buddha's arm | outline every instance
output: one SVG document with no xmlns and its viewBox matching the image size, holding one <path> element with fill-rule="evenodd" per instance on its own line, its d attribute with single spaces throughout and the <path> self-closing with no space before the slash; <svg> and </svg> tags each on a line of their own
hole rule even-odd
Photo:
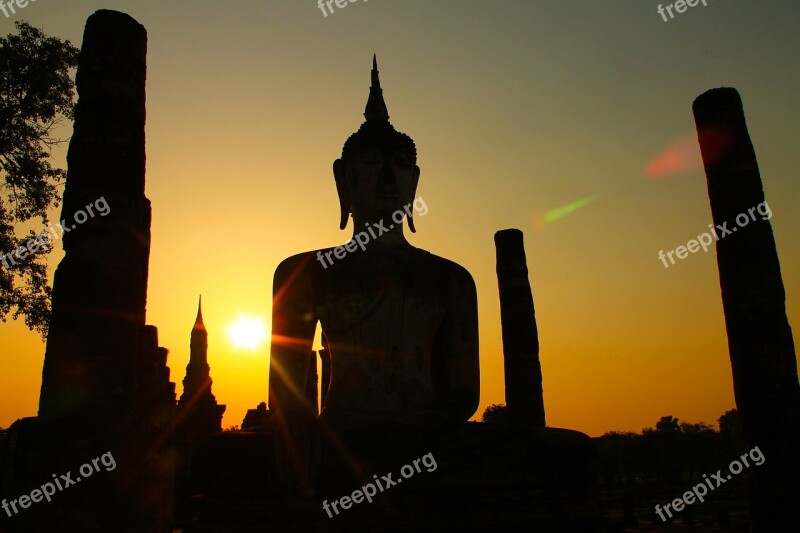
<svg viewBox="0 0 800 533">
<path fill-rule="evenodd" d="M 272 334 L 269 379 L 269 408 L 286 421 L 301 419 L 316 413 L 316 406 L 312 406 L 305 392 L 312 346 L 316 323 L 311 282 L 309 273 L 314 264 L 309 264 L 313 256 L 309 254 L 303 254 L 285 259 L 276 269 L 273 286 Z"/>
<path fill-rule="evenodd" d="M 471 275 L 465 270 L 460 268 L 451 279 L 450 294 L 450 309 L 443 323 L 438 341 L 440 353 L 445 355 L 444 390 L 440 392 L 440 397 L 453 420 L 466 421 L 476 412 L 479 402 L 480 386 L 477 297 L 475 285 Z"/>
</svg>

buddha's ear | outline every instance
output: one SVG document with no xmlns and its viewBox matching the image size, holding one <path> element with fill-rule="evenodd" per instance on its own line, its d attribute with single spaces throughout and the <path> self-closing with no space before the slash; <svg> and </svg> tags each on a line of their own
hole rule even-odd
<svg viewBox="0 0 800 533">
<path fill-rule="evenodd" d="M 411 197 L 413 203 L 416 198 L 416 192 L 419 180 L 420 174 L 420 169 L 416 164 L 414 168 L 414 173 L 411 186 Z M 409 212 L 407 217 L 409 228 L 412 233 L 416 233 L 413 218 L 413 207 L 410 214 Z"/>
<path fill-rule="evenodd" d="M 346 228 L 349 216 L 351 203 L 350 202 L 350 193 L 348 184 L 346 179 L 345 164 L 341 159 L 336 159 L 333 164 L 333 170 L 340 207 L 340 229 L 342 230 Z"/>
</svg>

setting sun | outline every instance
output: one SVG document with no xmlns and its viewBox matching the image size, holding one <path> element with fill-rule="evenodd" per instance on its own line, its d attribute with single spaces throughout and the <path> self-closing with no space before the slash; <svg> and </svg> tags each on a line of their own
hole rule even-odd
<svg viewBox="0 0 800 533">
<path fill-rule="evenodd" d="M 236 322 L 228 328 L 229 335 L 234 347 L 254 350 L 263 343 L 267 336 L 263 318 L 256 318 L 240 316 Z"/>
</svg>

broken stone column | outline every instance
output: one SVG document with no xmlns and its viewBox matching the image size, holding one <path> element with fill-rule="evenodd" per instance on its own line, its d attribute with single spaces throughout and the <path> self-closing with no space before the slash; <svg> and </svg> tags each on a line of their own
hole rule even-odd
<svg viewBox="0 0 800 533">
<path fill-rule="evenodd" d="M 158 346 L 157 328 L 145 325 L 151 210 L 145 191 L 145 91 L 147 35 L 144 27 L 126 14 L 102 9 L 87 19 L 76 78 L 78 96 L 73 133 L 67 157 L 68 172 L 64 193 L 62 215 L 64 256 L 54 275 L 51 319 L 44 362 L 36 439 L 37 461 L 27 476 L 14 480 L 20 489 L 28 490 L 48 480 L 52 474 L 73 471 L 106 453 L 115 460 L 115 467 L 102 470 L 15 523 L 25 531 L 170 531 L 173 466 L 171 430 L 175 407 L 175 393 L 166 364 L 167 350 Z"/>
<path fill-rule="evenodd" d="M 719 240 L 717 244 L 717 258 L 737 408 L 741 416 L 745 443 L 748 449 L 758 446 L 765 458 L 764 464 L 746 469 L 749 480 L 749 504 L 753 531 L 800 531 L 800 515 L 796 512 L 800 498 L 800 389 L 794 343 L 785 308 L 785 295 L 776 246 L 770 221 L 763 219 L 766 203 L 755 153 L 747 129 L 741 100 L 737 90 L 730 88 L 717 88 L 704 93 L 694 101 L 693 109 L 706 175 L 713 220 Z M 760 205 L 762 213 L 752 211 Z"/>
<path fill-rule="evenodd" d="M 136 358 L 143 346 L 150 238 L 151 207 L 145 193 L 145 92 L 147 36 L 145 29 L 128 15 L 101 9 L 87 20 L 76 79 L 79 98 L 75 113 L 74 132 L 69 145 L 68 170 L 61 218 L 66 225 L 63 240 L 65 255 L 55 272 L 52 311 L 43 372 L 39 414 L 44 418 L 66 415 L 83 416 L 105 406 L 113 412 L 131 399 Z M 89 204 L 95 214 L 78 224 L 84 218 Z"/>
<path fill-rule="evenodd" d="M 542 374 L 539 356 L 539 341 L 532 294 L 528 274 L 522 231 L 515 229 L 498 231 L 495 235 L 498 280 L 500 299 L 502 334 L 504 357 L 505 385 L 506 402 L 510 421 L 515 425 L 525 427 L 545 427 L 545 415 L 543 399 Z"/>
</svg>

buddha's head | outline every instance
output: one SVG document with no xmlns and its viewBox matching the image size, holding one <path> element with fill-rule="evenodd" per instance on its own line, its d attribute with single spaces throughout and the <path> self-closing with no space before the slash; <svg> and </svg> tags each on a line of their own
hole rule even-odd
<svg viewBox="0 0 800 533">
<path fill-rule="evenodd" d="M 341 210 L 340 228 L 345 229 L 350 213 L 357 222 L 372 223 L 391 220 L 392 214 L 414 201 L 421 169 L 416 165 L 416 148 L 412 139 L 407 135 L 398 131 L 391 125 L 379 82 L 376 58 L 374 57 L 370 93 L 364 115 L 366 120 L 357 131 L 348 138 L 344 145 L 341 158 L 334 162 L 333 168 Z M 415 231 L 412 217 L 408 215 L 409 229 Z"/>
</svg>

